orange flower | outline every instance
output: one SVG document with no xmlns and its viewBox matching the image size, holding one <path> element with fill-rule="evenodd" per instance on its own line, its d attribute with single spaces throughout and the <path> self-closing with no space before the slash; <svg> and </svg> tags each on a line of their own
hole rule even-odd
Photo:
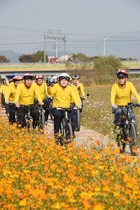
<svg viewBox="0 0 140 210">
<path fill-rule="evenodd" d="M 96 204 L 93 209 L 94 210 L 104 210 L 104 206 L 100 204 Z"/>
</svg>

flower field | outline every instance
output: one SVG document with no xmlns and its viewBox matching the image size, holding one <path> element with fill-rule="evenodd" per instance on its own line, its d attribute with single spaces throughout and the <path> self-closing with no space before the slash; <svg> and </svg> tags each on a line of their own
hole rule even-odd
<svg viewBox="0 0 140 210">
<path fill-rule="evenodd" d="M 29 133 L 25 130 L 16 129 L 15 125 L 8 126 L 10 125 L 0 117 L 0 209 L 13 210 L 31 210 L 59 209 L 70 210 L 126 210 L 138 210 L 140 206 L 140 161 L 138 157 L 132 157 L 128 155 L 119 154 L 119 150 L 112 143 L 106 148 L 102 148 L 98 140 L 92 144 L 90 150 L 88 150 L 83 146 L 76 147 L 74 141 L 66 147 L 61 147 L 55 144 L 52 136 L 48 134 L 33 133 Z"/>
</svg>

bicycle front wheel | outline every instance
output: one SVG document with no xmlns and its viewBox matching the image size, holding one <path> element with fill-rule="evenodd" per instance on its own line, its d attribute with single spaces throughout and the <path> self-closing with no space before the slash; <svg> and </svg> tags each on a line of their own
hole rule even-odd
<svg viewBox="0 0 140 210">
<path fill-rule="evenodd" d="M 71 123 L 67 123 L 65 129 L 65 137 L 68 142 L 71 141 L 72 141 L 73 137 L 73 132 Z"/>
<path fill-rule="evenodd" d="M 63 139 L 63 142 L 67 143 L 72 141 L 73 139 L 73 132 L 71 123 L 65 122 L 63 119 L 61 123 L 61 127 L 60 131 L 62 135 Z"/>
<path fill-rule="evenodd" d="M 118 134 L 117 135 L 116 140 L 117 144 L 120 149 L 120 153 L 121 153 L 125 152 L 126 144 L 126 136 L 124 130 L 125 129 L 120 128 L 120 130 Z"/>
<path fill-rule="evenodd" d="M 44 112 L 40 112 L 39 117 L 39 127 L 40 129 L 44 129 L 45 123 L 45 119 Z"/>
<path fill-rule="evenodd" d="M 136 142 L 137 138 L 136 131 L 135 127 L 133 123 L 130 123 L 129 132 L 128 140 L 129 142 L 129 146 L 131 154 L 131 155 L 135 156 L 137 152 Z"/>
<path fill-rule="evenodd" d="M 32 119 L 28 119 L 26 122 L 26 127 L 28 131 L 28 132 L 32 132 L 33 130 L 33 120 Z"/>
</svg>

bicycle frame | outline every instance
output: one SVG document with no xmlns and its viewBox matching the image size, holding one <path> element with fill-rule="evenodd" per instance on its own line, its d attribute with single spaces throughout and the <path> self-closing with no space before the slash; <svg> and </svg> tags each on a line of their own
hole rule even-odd
<svg viewBox="0 0 140 210">
<path fill-rule="evenodd" d="M 25 110 L 25 117 L 26 127 L 28 130 L 29 131 L 33 130 L 33 119 L 31 115 L 30 114 L 30 106 L 21 105 L 21 108 L 22 106 Z"/>
<path fill-rule="evenodd" d="M 68 115 L 68 111 L 72 109 L 68 108 L 64 109 L 66 108 L 59 108 L 59 107 L 55 109 L 60 110 L 63 112 L 63 116 L 61 122 L 60 131 L 60 135 L 61 133 L 59 140 L 60 145 L 64 145 L 72 141 L 73 139 L 73 132 L 71 123 L 71 119 L 69 119 Z"/>
<path fill-rule="evenodd" d="M 43 107 L 41 106 L 39 106 L 39 118 L 38 127 L 43 130 L 44 130 L 45 120 L 45 111 Z"/>
<path fill-rule="evenodd" d="M 136 142 L 137 138 L 135 125 L 134 124 L 133 119 L 131 119 L 130 114 L 131 110 L 136 107 L 138 106 L 138 104 L 130 103 L 126 106 L 119 106 L 119 107 L 122 111 L 121 118 L 121 122 L 119 128 L 119 132 L 116 139 L 119 147 L 120 147 L 120 151 L 121 153 L 125 151 L 126 143 L 127 142 L 129 142 L 129 145 L 130 151 L 132 155 L 135 155 L 135 152 L 133 147 L 136 146 Z"/>
</svg>

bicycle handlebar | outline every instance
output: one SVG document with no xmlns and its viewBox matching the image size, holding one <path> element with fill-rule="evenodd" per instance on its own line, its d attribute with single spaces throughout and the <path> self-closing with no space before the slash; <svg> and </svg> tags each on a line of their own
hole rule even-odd
<svg viewBox="0 0 140 210">
<path fill-rule="evenodd" d="M 119 108 L 127 107 L 125 108 L 130 107 L 135 108 L 136 107 L 140 107 L 140 104 L 136 103 L 131 103 L 133 102 L 126 104 L 128 105 L 120 106 L 118 105 Z"/>
</svg>

